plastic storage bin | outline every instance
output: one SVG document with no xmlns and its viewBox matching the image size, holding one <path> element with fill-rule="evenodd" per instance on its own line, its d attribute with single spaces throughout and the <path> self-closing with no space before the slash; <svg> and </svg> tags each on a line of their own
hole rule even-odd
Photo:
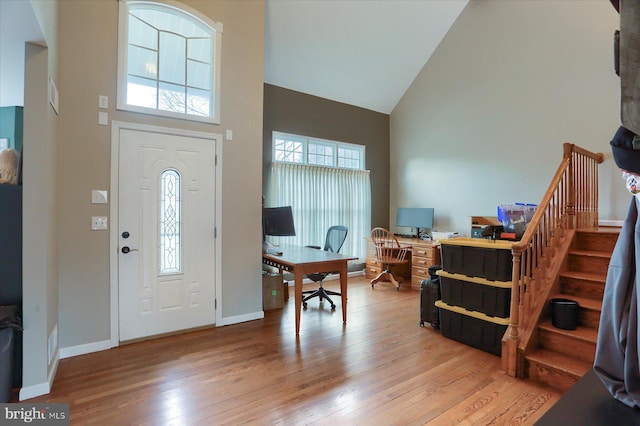
<svg viewBox="0 0 640 426">
<path fill-rule="evenodd" d="M 485 279 L 469 277 L 457 274 L 453 274 L 443 271 L 439 271 L 440 278 L 441 296 L 442 300 L 449 305 L 460 306 L 468 310 L 480 312 L 489 316 L 505 318 L 510 316 L 511 290 L 511 282 L 503 281 L 490 281 Z"/>
<path fill-rule="evenodd" d="M 514 242 L 501 240 L 489 240 L 474 238 L 457 238 L 441 241 L 441 250 L 443 269 L 447 272 L 482 278 L 493 281 L 512 281 L 512 257 L 511 248 Z"/>
<path fill-rule="evenodd" d="M 501 355 L 501 340 L 508 326 L 510 318 L 502 318 L 490 317 L 482 313 L 470 311 L 457 306 L 451 306 L 441 300 L 436 302 L 436 306 L 440 309 L 440 327 L 442 334 L 446 337 L 499 356 Z"/>
<path fill-rule="evenodd" d="M 502 223 L 504 228 L 504 232 L 515 234 L 515 238 L 519 240 L 525 232 L 528 225 L 536 211 L 537 205 L 533 204 L 516 203 L 514 204 L 505 204 L 498 206 L 497 210 L 498 218 Z"/>
</svg>

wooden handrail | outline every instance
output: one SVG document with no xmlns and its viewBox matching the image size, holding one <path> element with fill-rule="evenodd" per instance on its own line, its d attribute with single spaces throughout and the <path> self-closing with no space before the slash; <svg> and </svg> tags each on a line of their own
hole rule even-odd
<svg viewBox="0 0 640 426">
<path fill-rule="evenodd" d="M 545 302 L 546 296 L 554 283 L 553 278 L 548 276 L 549 270 L 557 266 L 558 260 L 554 256 L 572 230 L 577 228 L 596 227 L 598 223 L 598 174 L 597 165 L 603 162 L 603 154 L 589 151 L 570 143 L 564 143 L 563 148 L 563 159 L 520 241 L 512 245 L 513 264 L 510 324 L 503 340 L 502 361 L 503 369 L 511 376 L 522 377 L 524 373 L 524 354 Z"/>
</svg>

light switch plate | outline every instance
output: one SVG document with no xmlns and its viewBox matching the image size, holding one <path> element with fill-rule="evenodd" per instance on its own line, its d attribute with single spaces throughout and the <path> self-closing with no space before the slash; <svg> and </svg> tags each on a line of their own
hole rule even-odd
<svg viewBox="0 0 640 426">
<path fill-rule="evenodd" d="M 100 111 L 99 113 L 98 124 L 101 125 L 107 126 L 108 124 L 108 114 L 109 113 Z"/>
<path fill-rule="evenodd" d="M 230 141 L 233 140 L 233 131 L 231 130 L 226 130 L 226 139 Z"/>
<path fill-rule="evenodd" d="M 94 204 L 107 204 L 108 202 L 108 191 L 104 190 L 92 190 L 91 193 L 91 203 Z"/>
<path fill-rule="evenodd" d="M 94 230 L 107 230 L 108 228 L 108 218 L 106 217 L 94 217 L 96 216 L 92 217 L 91 225 L 91 229 Z"/>
</svg>

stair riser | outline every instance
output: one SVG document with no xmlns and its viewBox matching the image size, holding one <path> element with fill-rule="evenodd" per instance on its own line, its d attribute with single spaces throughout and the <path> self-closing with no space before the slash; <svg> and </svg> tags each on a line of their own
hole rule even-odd
<svg viewBox="0 0 640 426">
<path fill-rule="evenodd" d="M 528 361 L 529 366 L 528 369 L 528 377 L 531 379 L 548 385 L 563 392 L 567 391 L 569 389 L 576 383 L 579 378 L 567 372 L 555 369 L 552 367 L 540 364 L 532 361 Z"/>
<path fill-rule="evenodd" d="M 580 339 L 576 339 L 550 331 L 539 329 L 539 347 L 552 351 L 558 352 L 571 357 L 584 361 L 592 363 L 595 357 L 595 342 L 586 342 Z"/>
<path fill-rule="evenodd" d="M 560 281 L 561 287 L 561 292 L 564 294 L 593 299 L 602 300 L 604 291 L 604 283 L 571 278 L 565 277 L 561 277 Z"/>
<path fill-rule="evenodd" d="M 618 234 L 601 233 L 579 232 L 576 234 L 575 247 L 580 250 L 588 250 L 612 252 L 617 240 Z"/>
<path fill-rule="evenodd" d="M 578 324 L 581 326 L 593 328 L 598 328 L 600 319 L 600 312 L 590 309 L 580 309 L 579 312 Z"/>
<path fill-rule="evenodd" d="M 569 254 L 569 269 L 573 271 L 586 272 L 588 273 L 605 275 L 607 274 L 610 258 L 606 257 L 577 255 L 575 254 Z"/>
</svg>

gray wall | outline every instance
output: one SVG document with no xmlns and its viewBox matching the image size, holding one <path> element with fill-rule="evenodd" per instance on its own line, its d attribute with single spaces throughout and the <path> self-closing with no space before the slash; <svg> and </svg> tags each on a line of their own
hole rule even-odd
<svg viewBox="0 0 640 426">
<path fill-rule="evenodd" d="M 277 131 L 357 144 L 366 146 L 366 168 L 370 170 L 372 194 L 372 211 L 371 226 L 389 226 L 388 208 L 389 198 L 389 115 L 313 96 L 264 83 L 263 160 L 263 191 L 266 190 L 267 173 L 271 163 L 272 143 L 272 132 Z"/>
<path fill-rule="evenodd" d="M 97 125 L 97 95 L 109 95 L 109 119 L 224 134 L 227 129 L 233 130 L 233 141 L 224 141 L 222 149 L 222 209 L 221 293 L 216 294 L 223 319 L 253 317 L 262 312 L 261 287 L 261 180 L 264 2 L 256 0 L 237 2 L 184 0 L 183 3 L 224 24 L 220 126 L 154 117 L 115 110 L 116 98 L 117 30 L 118 1 L 101 1 L 67 0 L 31 3 L 49 48 L 31 46 L 27 51 L 25 99 L 24 234 L 24 360 L 23 391 L 30 396 L 46 392 L 54 363 L 48 364 L 47 339 L 58 326 L 59 347 L 77 353 L 99 347 L 110 340 L 109 269 L 109 233 L 90 231 L 90 216 L 109 214 L 108 206 L 90 205 L 90 189 L 109 189 L 111 128 Z M 47 76 L 56 81 L 60 102 L 59 116 L 55 114 L 47 102 Z"/>
<path fill-rule="evenodd" d="M 613 34 L 618 25 L 618 14 L 608 1 L 515 1 L 486 0 L 470 2 L 391 114 L 391 222 L 395 221 L 395 206 L 416 206 L 426 204 L 435 208 L 435 229 L 442 231 L 456 231 L 469 236 L 471 215 L 496 215 L 496 206 L 502 203 L 540 201 L 562 158 L 562 143 L 571 142 L 595 152 L 604 152 L 606 161 L 600 167 L 600 218 L 616 220 L 624 217 L 629 197 L 610 154 L 609 142 L 619 124 L 619 80 L 613 69 Z"/>
<path fill-rule="evenodd" d="M 60 341 L 63 348 L 108 340 L 110 336 L 109 273 L 109 233 L 90 231 L 90 216 L 108 214 L 108 205 L 90 205 L 91 189 L 107 189 L 110 185 L 110 155 L 111 127 L 97 125 L 97 95 L 109 95 L 109 119 L 224 134 L 227 129 L 233 130 L 233 141 L 223 141 L 222 172 L 222 234 L 222 294 L 216 294 L 223 318 L 261 313 L 261 174 L 260 167 L 263 77 L 264 2 L 255 0 L 239 2 L 184 0 L 184 4 L 223 24 L 221 87 L 221 124 L 216 125 L 156 117 L 116 110 L 116 85 L 118 1 L 59 0 L 60 90 L 60 190 Z"/>
<path fill-rule="evenodd" d="M 58 323 L 59 306 L 58 301 L 58 238 L 57 159 L 58 144 L 57 139 L 58 117 L 48 102 L 48 77 L 57 82 L 57 16 L 55 4 L 51 2 L 32 2 L 33 11 L 48 47 L 29 43 L 25 45 L 24 82 L 24 106 L 23 233 L 23 375 L 21 397 L 48 391 L 48 379 L 56 363 L 49 363 L 47 344 Z"/>
</svg>

